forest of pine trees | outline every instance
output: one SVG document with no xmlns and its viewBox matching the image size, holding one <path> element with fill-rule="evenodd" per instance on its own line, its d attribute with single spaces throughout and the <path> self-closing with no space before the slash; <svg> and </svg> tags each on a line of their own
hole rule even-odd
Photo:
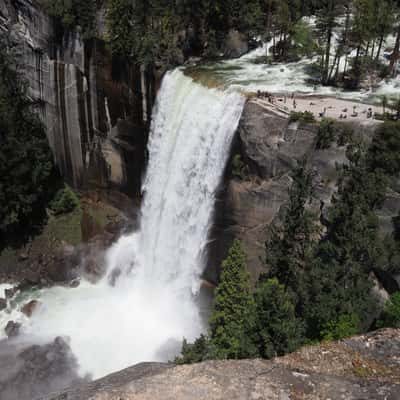
<svg viewBox="0 0 400 400">
<path fill-rule="evenodd" d="M 175 0 L 90 0 L 86 2 L 71 0 L 41 0 L 51 16 L 58 20 L 65 32 L 78 24 L 81 28 L 84 39 L 89 40 L 96 36 L 95 28 L 96 11 L 105 4 L 108 32 L 107 40 L 113 53 L 135 63 L 146 64 L 162 62 L 166 65 L 178 64 L 183 61 L 179 54 L 190 55 L 216 56 L 220 54 L 229 30 L 235 29 L 245 34 L 250 39 L 273 40 L 273 61 L 292 61 L 304 56 L 319 56 L 318 69 L 322 84 L 339 84 L 349 88 L 357 88 L 363 75 L 375 73 L 382 78 L 395 75 L 400 52 L 400 0 Z M 315 24 L 312 30 L 304 22 L 303 17 L 315 17 Z M 383 51 L 390 47 L 387 63 L 382 63 Z M 392 40 L 389 46 L 386 39 L 390 36 Z"/>
</svg>

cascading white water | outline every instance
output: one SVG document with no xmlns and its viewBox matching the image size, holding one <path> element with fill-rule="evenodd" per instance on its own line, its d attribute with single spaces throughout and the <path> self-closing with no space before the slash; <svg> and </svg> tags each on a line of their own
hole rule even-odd
<svg viewBox="0 0 400 400">
<path fill-rule="evenodd" d="M 204 253 L 207 243 L 217 189 L 223 173 L 232 139 L 238 124 L 245 101 L 238 93 L 210 90 L 195 83 L 178 69 L 165 76 L 158 97 L 153 117 L 149 143 L 149 165 L 143 189 L 145 194 L 141 212 L 141 230 L 119 240 L 108 252 L 108 275 L 97 286 L 84 282 L 76 289 L 54 288 L 41 291 L 40 296 L 43 305 L 24 328 L 24 334 L 45 340 L 52 339 L 57 335 L 70 336 L 72 349 L 80 364 L 82 373 L 88 372 L 98 377 L 141 361 L 164 360 L 167 346 L 177 349 L 183 337 L 194 340 L 204 329 L 196 300 L 204 263 Z M 121 272 L 114 287 L 108 283 L 115 271 Z"/>
</svg>

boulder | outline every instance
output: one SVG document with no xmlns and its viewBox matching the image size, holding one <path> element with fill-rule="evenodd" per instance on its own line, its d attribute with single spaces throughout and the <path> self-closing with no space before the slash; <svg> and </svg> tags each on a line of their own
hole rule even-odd
<svg viewBox="0 0 400 400">
<path fill-rule="evenodd" d="M 41 303 L 37 300 L 32 300 L 26 304 L 21 308 L 21 312 L 30 318 L 40 305 Z"/>
<path fill-rule="evenodd" d="M 7 300 L 3 298 L 0 298 L 0 311 L 1 311 L 7 308 Z"/>
<path fill-rule="evenodd" d="M 18 336 L 20 331 L 21 325 L 20 323 L 12 321 L 9 321 L 6 326 L 5 328 L 5 332 L 8 338 L 12 338 Z"/>
<path fill-rule="evenodd" d="M 9 289 L 5 289 L 5 291 L 4 291 L 6 299 L 12 299 L 18 291 L 18 289 L 17 287 L 13 287 Z"/>
</svg>

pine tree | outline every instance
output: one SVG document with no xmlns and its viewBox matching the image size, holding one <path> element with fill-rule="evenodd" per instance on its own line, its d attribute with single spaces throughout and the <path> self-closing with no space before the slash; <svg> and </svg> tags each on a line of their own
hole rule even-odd
<svg viewBox="0 0 400 400">
<path fill-rule="evenodd" d="M 220 281 L 215 293 L 215 301 L 213 311 L 210 318 L 210 342 L 212 358 L 221 359 L 236 359 L 250 357 L 256 354 L 256 350 L 253 340 L 255 306 L 253 297 L 251 292 L 250 277 L 246 269 L 246 257 L 240 241 L 235 240 L 229 252 L 227 259 L 223 262 Z"/>
<path fill-rule="evenodd" d="M 297 349 L 303 342 L 303 327 L 301 321 L 296 318 L 293 298 L 279 282 L 275 277 L 264 282 L 260 282 L 255 292 L 256 314 L 256 342 L 258 349 L 259 355 L 264 358 L 271 358 L 277 356 L 281 356 Z"/>
<path fill-rule="evenodd" d="M 312 194 L 312 174 L 304 161 L 303 161 L 293 174 L 293 183 L 289 192 L 289 200 L 282 226 L 276 226 L 272 228 L 272 234 L 266 245 L 266 264 L 269 271 L 267 276 L 271 278 L 275 278 L 294 294 L 296 302 L 300 307 L 300 299 L 304 297 L 304 291 L 303 278 L 308 258 L 312 251 L 314 243 L 313 237 L 317 234 L 316 222 L 312 213 L 306 209 L 307 202 L 310 201 Z"/>
</svg>

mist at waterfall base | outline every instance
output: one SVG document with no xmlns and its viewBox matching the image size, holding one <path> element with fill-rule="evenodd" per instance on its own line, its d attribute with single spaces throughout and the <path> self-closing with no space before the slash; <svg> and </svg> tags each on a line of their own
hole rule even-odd
<svg viewBox="0 0 400 400">
<path fill-rule="evenodd" d="M 149 141 L 149 164 L 143 188 L 144 195 L 139 230 L 122 238 L 107 252 L 107 275 L 96 285 L 84 281 L 75 289 L 58 287 L 40 290 L 35 296 L 40 299 L 42 305 L 30 320 L 24 320 L 22 335 L 40 341 L 52 341 L 57 336 L 69 336 L 72 351 L 78 360 L 81 374 L 90 373 L 94 379 L 142 361 L 166 361 L 178 354 L 183 337 L 192 340 L 206 329 L 200 310 L 199 301 L 200 276 L 204 268 L 209 229 L 212 221 L 216 193 L 223 174 L 232 140 L 244 106 L 244 98 L 237 93 L 211 90 L 196 84 L 177 69 L 164 77 L 154 111 Z"/>
</svg>

